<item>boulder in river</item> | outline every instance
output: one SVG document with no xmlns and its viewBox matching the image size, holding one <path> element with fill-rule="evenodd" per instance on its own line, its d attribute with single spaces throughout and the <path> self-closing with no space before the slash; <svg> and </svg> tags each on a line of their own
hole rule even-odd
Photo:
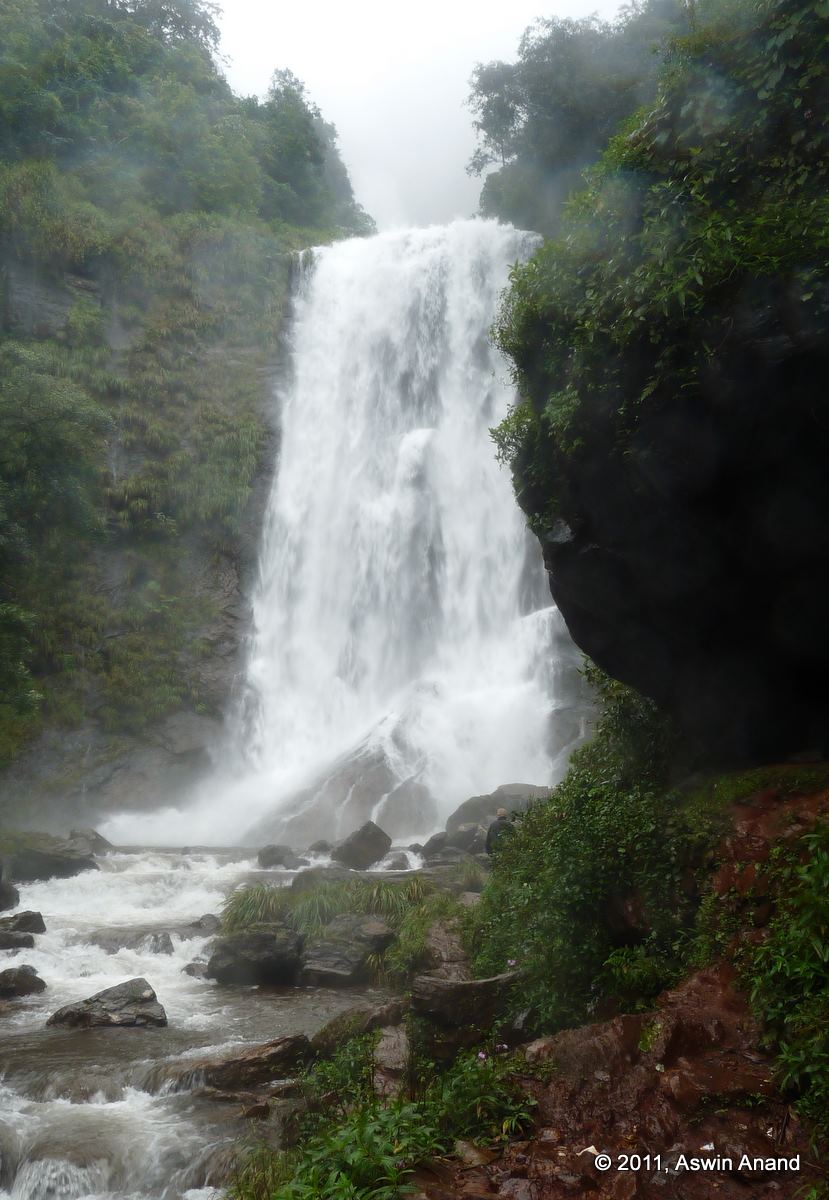
<svg viewBox="0 0 829 1200">
<path fill-rule="evenodd" d="M 0 972 L 0 998 L 20 997 L 44 991 L 47 985 L 44 980 L 40 978 L 35 968 L 27 964 L 18 967 L 10 968 Z"/>
<path fill-rule="evenodd" d="M 224 936 L 215 943 L 207 967 L 207 976 L 222 984 L 259 984 L 282 985 L 294 983 L 300 966 L 303 943 L 303 937 L 285 925 L 274 924 Z"/>
<path fill-rule="evenodd" d="M 48 1026 L 59 1025 L 73 1027 L 88 1028 L 94 1026 L 167 1026 L 166 1014 L 153 989 L 146 979 L 138 977 L 100 992 L 84 1000 L 73 1002 L 56 1011 L 47 1021 Z"/>
<path fill-rule="evenodd" d="M 408 857 L 406 853 L 401 851 L 396 853 L 387 855 L 381 864 L 387 871 L 409 871 L 411 869 Z"/>
<path fill-rule="evenodd" d="M 316 841 L 308 847 L 306 853 L 311 854 L 328 854 L 333 848 L 333 844 L 325 839 L 321 839 Z"/>
<path fill-rule="evenodd" d="M 278 867 L 288 870 L 297 870 L 302 867 L 310 865 L 310 860 L 296 855 L 290 846 L 274 844 L 263 847 L 259 852 L 257 857 L 258 865 L 264 869 Z"/>
<path fill-rule="evenodd" d="M 191 1059 L 167 1066 L 165 1083 L 172 1083 L 172 1090 L 188 1090 L 199 1084 L 228 1091 L 257 1089 L 285 1077 L 286 1072 L 292 1071 L 309 1059 L 311 1052 L 308 1038 L 301 1034 L 282 1037 L 269 1042 L 244 1048 L 227 1057 Z"/>
<path fill-rule="evenodd" d="M 20 899 L 18 890 L 12 885 L 10 874 L 9 864 L 0 858 L 0 911 L 5 911 L 16 907 L 19 903 Z"/>
<path fill-rule="evenodd" d="M 331 857 L 337 862 L 357 870 L 367 869 L 386 855 L 391 847 L 392 839 L 372 821 L 369 820 L 345 839 L 337 844 L 331 852 Z"/>
<path fill-rule="evenodd" d="M 0 932 L 14 932 L 38 934 L 46 931 L 45 924 L 41 913 L 34 911 L 24 911 L 0 919 Z"/>
<path fill-rule="evenodd" d="M 15 931 L 8 931 L 0 930 L 0 950 L 16 951 L 22 949 L 30 949 L 34 948 L 34 938 L 32 934 Z"/>
<path fill-rule="evenodd" d="M 196 960 L 185 965 L 182 969 L 183 973 L 193 978 L 204 979 L 208 977 L 207 972 L 207 963 Z"/>
<path fill-rule="evenodd" d="M 14 836 L 8 852 L 8 859 L 11 876 L 18 882 L 24 883 L 47 880 L 53 878 L 69 878 L 87 870 L 98 870 L 91 847 L 81 839 L 76 841 L 63 839 L 40 833 L 25 833 Z"/>
<path fill-rule="evenodd" d="M 197 934 L 210 935 L 216 933 L 220 929 L 221 923 L 220 918 L 215 914 L 211 913 L 207 913 L 191 923 L 187 928 L 194 931 Z"/>
<path fill-rule="evenodd" d="M 363 982 L 368 972 L 369 955 L 381 953 L 394 938 L 394 932 L 385 921 L 376 916 L 345 913 L 333 919 L 307 948 L 304 961 L 303 983 L 314 986 L 348 986 Z"/>
</svg>

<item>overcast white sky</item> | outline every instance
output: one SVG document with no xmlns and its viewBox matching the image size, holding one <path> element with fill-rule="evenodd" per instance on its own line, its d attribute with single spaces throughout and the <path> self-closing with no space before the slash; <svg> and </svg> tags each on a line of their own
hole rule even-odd
<svg viewBox="0 0 829 1200">
<path fill-rule="evenodd" d="M 406 4 L 369 0 L 224 0 L 221 50 L 226 59 L 226 74 L 235 91 L 245 94 L 264 94 L 274 69 L 289 68 L 302 79 L 326 119 L 337 125 L 341 149 L 359 200 L 381 228 L 446 221 L 475 212 L 481 181 L 467 177 L 464 169 L 475 145 L 471 113 L 465 106 L 469 78 L 476 63 L 497 58 L 513 61 L 522 31 L 538 16 L 614 15 L 619 0 L 422 0 Z"/>
</svg>

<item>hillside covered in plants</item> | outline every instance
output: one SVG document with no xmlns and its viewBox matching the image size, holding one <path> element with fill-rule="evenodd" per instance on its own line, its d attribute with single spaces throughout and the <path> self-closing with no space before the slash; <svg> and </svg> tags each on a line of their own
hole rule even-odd
<svg viewBox="0 0 829 1200">
<path fill-rule="evenodd" d="M 124 797 L 155 774 L 190 770 L 226 697 L 244 616 L 241 581 L 253 560 L 258 533 L 257 494 L 266 483 L 271 433 L 265 411 L 293 252 L 300 247 L 373 228 L 356 203 L 330 127 L 290 71 L 277 71 L 265 100 L 234 96 L 215 61 L 218 33 L 211 7 L 196 0 L 12 0 L 0 14 L 0 770 L 23 757 L 20 777 L 6 773 L 5 803 L 19 791 L 71 795 L 80 758 L 86 777 Z M 163 720 L 175 711 L 179 724 L 162 729 Z"/>
</svg>

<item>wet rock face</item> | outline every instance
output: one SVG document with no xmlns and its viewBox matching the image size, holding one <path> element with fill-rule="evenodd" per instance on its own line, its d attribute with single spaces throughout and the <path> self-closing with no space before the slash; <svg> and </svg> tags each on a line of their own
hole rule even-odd
<svg viewBox="0 0 829 1200">
<path fill-rule="evenodd" d="M 0 911 L 5 911 L 14 908 L 19 904 L 20 899 L 18 890 L 12 885 L 8 863 L 0 858 Z"/>
<path fill-rule="evenodd" d="M 363 982 L 367 975 L 369 955 L 381 953 L 393 940 L 394 934 L 386 922 L 377 917 L 352 914 L 342 914 L 329 923 L 318 938 L 309 944 L 304 958 L 303 983 L 314 986 L 348 986 Z"/>
<path fill-rule="evenodd" d="M 43 834 L 28 834 L 22 836 L 8 855 L 10 874 L 16 881 L 24 883 L 47 880 L 53 878 L 70 878 L 84 871 L 98 869 L 92 849 L 85 839 L 62 839 Z"/>
<path fill-rule="evenodd" d="M 732 327 L 729 354 L 714 365 L 694 400 L 673 395 L 641 417 L 623 448 L 611 414 L 593 413 L 589 448 L 572 456 L 552 454 L 551 468 L 561 485 L 558 508 L 565 518 L 541 537 L 552 594 L 576 643 L 610 675 L 629 683 L 671 713 L 709 756 L 772 762 L 808 748 L 828 748 L 829 704 L 825 682 L 829 668 L 829 630 L 821 602 L 829 586 L 829 473 L 829 428 L 825 416 L 827 349 L 825 339 L 819 354 L 789 329 L 790 314 L 770 306 L 753 314 L 754 326 L 740 331 L 732 313 L 722 317 L 722 328 Z M 530 503 L 540 511 L 550 497 L 535 496 Z"/>
<path fill-rule="evenodd" d="M 464 802 L 451 814 L 446 823 L 446 832 L 449 836 L 448 843 L 455 845 L 461 845 L 453 839 L 465 826 L 476 825 L 486 828 L 496 817 L 498 809 L 503 807 L 510 811 L 524 811 L 533 800 L 546 798 L 550 792 L 550 786 L 526 784 L 505 784 L 497 788 L 493 793 L 472 797 Z"/>
<path fill-rule="evenodd" d="M 29 949 L 34 948 L 34 938 L 32 934 L 21 932 L 0 930 L 0 950 L 8 950 L 12 951 L 22 949 Z"/>
<path fill-rule="evenodd" d="M 48 1019 L 47 1024 L 83 1028 L 95 1026 L 167 1026 L 166 1014 L 153 989 L 146 979 L 137 978 L 104 990 L 85 1000 L 72 1003 L 61 1008 Z"/>
<path fill-rule="evenodd" d="M 490 1028 L 518 977 L 513 971 L 493 977 L 476 980 L 449 978 L 438 975 L 420 975 L 413 980 L 411 990 L 412 1012 L 440 1025 L 456 1029 L 466 1028 L 480 1031 Z"/>
<path fill-rule="evenodd" d="M 358 871 L 366 869 L 382 859 L 390 850 L 392 842 L 390 837 L 372 821 L 367 821 L 351 835 L 336 845 L 330 854 L 333 860 Z"/>
<path fill-rule="evenodd" d="M 40 978 L 34 967 L 25 964 L 18 967 L 0 971 L 0 998 L 6 998 L 21 997 L 42 992 L 46 989 L 46 982 Z"/>
<path fill-rule="evenodd" d="M 303 941 L 303 937 L 284 925 L 273 925 L 237 934 L 232 934 L 217 940 L 207 966 L 207 976 L 222 984 L 251 984 L 284 985 L 294 983 L 300 967 Z"/>
</svg>

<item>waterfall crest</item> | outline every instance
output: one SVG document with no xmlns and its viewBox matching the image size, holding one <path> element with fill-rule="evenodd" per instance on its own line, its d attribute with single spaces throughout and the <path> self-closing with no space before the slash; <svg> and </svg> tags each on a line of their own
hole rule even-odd
<svg viewBox="0 0 829 1200">
<path fill-rule="evenodd" d="M 371 816 L 398 840 L 428 834 L 464 799 L 509 782 L 552 783 L 577 730 L 568 690 L 576 656 L 549 597 L 537 542 L 529 535 L 513 498 L 508 472 L 497 464 L 488 430 L 504 416 L 513 397 L 506 365 L 489 343 L 488 334 L 511 263 L 531 253 L 533 237 L 494 222 L 474 220 L 341 242 L 303 256 L 290 338 L 291 370 L 277 391 L 280 454 L 265 521 L 246 675 L 220 768 L 184 823 L 188 840 L 238 840 L 240 832 L 302 844 L 315 837 L 336 838 Z"/>
</svg>

